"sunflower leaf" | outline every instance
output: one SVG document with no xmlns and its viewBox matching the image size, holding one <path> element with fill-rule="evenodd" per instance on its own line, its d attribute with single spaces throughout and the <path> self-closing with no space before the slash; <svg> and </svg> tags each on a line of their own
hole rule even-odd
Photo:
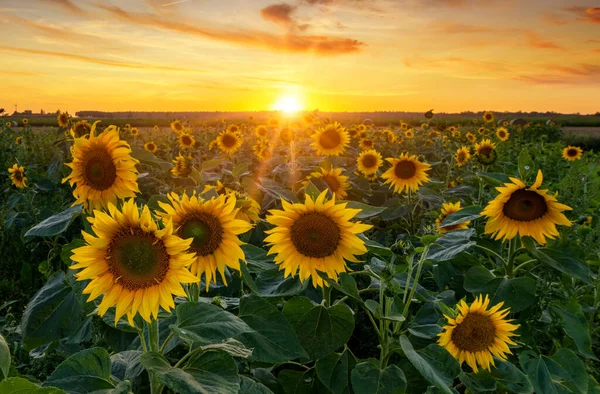
<svg viewBox="0 0 600 394">
<path fill-rule="evenodd" d="M 452 226 L 474 220 L 481 217 L 481 213 L 482 209 L 480 206 L 471 206 L 460 209 L 460 210 L 449 215 L 443 220 L 440 227 L 445 227 Z"/>
<path fill-rule="evenodd" d="M 54 236 L 62 233 L 67 230 L 74 217 L 78 216 L 82 212 L 83 206 L 82 204 L 78 204 L 71 207 L 58 214 L 51 216 L 34 226 L 25 233 L 25 237 L 31 237 L 35 236 L 46 237 Z"/>
<path fill-rule="evenodd" d="M 352 386 L 355 392 L 360 393 L 371 393 L 378 394 L 399 393 L 405 393 L 407 386 L 406 378 L 402 370 L 397 365 L 390 365 L 381 371 L 379 361 L 375 359 L 370 359 L 357 365 L 352 372 Z"/>
<path fill-rule="evenodd" d="M 25 394 L 23 393 L 32 394 L 67 394 L 66 392 L 60 389 L 52 387 L 41 387 L 23 378 L 17 377 L 11 377 L 0 382 L 0 393 L 5 394 Z"/>
</svg>

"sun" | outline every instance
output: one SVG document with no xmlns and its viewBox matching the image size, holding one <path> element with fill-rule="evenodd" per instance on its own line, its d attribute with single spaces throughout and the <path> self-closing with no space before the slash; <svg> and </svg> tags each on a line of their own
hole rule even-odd
<svg viewBox="0 0 600 394">
<path fill-rule="evenodd" d="M 276 111 L 281 111 L 287 113 L 292 113 L 297 112 L 302 110 L 302 105 L 300 100 L 295 96 L 290 95 L 286 95 L 280 97 L 274 105 L 273 108 Z"/>
</svg>

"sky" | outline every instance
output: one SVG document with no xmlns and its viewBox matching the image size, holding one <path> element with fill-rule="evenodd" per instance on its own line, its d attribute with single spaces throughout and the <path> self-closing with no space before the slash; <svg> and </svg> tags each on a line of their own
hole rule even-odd
<svg viewBox="0 0 600 394">
<path fill-rule="evenodd" d="M 600 111 L 600 1 L 527 0 L 229 0 L 0 0 L 0 106 L 12 112 L 16 103 L 22 109 L 75 112 L 81 110 L 126 111 L 247 111 L 276 109 L 283 102 L 306 110 L 337 111 L 415 111 L 458 112 L 468 110 L 521 111 L 545 111 L 593 113 Z"/>
</svg>

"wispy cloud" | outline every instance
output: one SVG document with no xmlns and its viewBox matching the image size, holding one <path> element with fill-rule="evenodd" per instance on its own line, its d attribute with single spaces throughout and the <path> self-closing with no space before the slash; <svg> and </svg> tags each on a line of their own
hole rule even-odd
<svg viewBox="0 0 600 394">
<path fill-rule="evenodd" d="M 42 74 L 38 73 L 30 72 L 12 71 L 0 70 L 0 75 L 15 76 L 23 76 L 25 77 L 38 76 Z"/>
<path fill-rule="evenodd" d="M 528 32 L 527 34 L 529 46 L 536 48 L 544 49 L 565 50 L 567 49 L 559 45 L 552 41 L 544 39 L 534 32 Z"/>
<path fill-rule="evenodd" d="M 577 15 L 577 20 L 582 22 L 596 24 L 600 24 L 600 7 L 571 6 L 564 9 L 576 15 Z"/>
<path fill-rule="evenodd" d="M 549 65 L 545 66 L 542 72 L 532 74 L 516 76 L 514 79 L 532 84 L 543 85 L 589 85 L 591 84 L 596 85 L 600 84 L 600 65 L 590 64 L 579 64 L 575 66 Z"/>
<path fill-rule="evenodd" d="M 52 5 L 57 6 L 73 14 L 78 15 L 83 15 L 87 12 L 86 11 L 72 1 L 70 0 L 41 0 L 44 2 Z"/>
</svg>

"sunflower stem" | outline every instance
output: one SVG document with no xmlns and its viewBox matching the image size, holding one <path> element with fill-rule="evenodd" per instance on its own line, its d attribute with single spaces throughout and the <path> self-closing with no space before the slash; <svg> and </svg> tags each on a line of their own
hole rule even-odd
<svg viewBox="0 0 600 394">
<path fill-rule="evenodd" d="M 405 306 L 402 315 L 405 319 L 407 317 L 408 311 L 417 288 L 422 268 L 426 259 L 430 245 L 426 245 L 424 249 L 420 258 L 417 264 L 417 270 L 410 293 L 405 303 Z"/>
<path fill-rule="evenodd" d="M 331 303 L 331 287 L 329 286 L 325 286 L 325 284 L 322 288 L 322 294 L 323 300 L 325 304 L 325 307 L 329 307 Z"/>
<path fill-rule="evenodd" d="M 512 278 L 513 274 L 514 261 L 516 254 L 517 237 L 515 237 L 510 240 L 509 241 L 509 249 L 508 258 L 506 266 L 506 274 L 509 279 Z"/>
<path fill-rule="evenodd" d="M 155 352 L 159 352 L 159 327 L 157 319 L 152 319 L 150 323 L 147 324 L 148 332 L 149 339 L 150 351 Z M 159 379 L 158 374 L 154 373 L 150 373 L 151 394 L 159 394 L 162 390 L 162 386 Z"/>
</svg>

